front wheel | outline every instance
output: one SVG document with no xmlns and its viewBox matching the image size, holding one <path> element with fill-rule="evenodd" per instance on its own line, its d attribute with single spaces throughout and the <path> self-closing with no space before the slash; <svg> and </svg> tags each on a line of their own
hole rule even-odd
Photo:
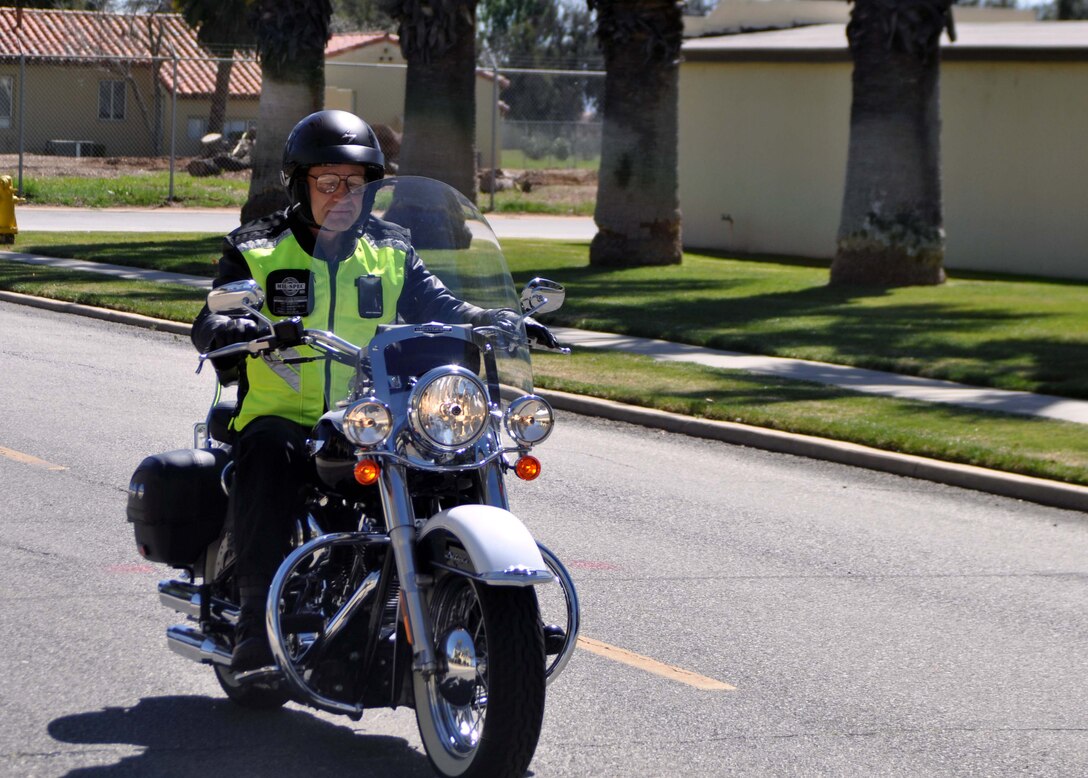
<svg viewBox="0 0 1088 778">
<path fill-rule="evenodd" d="M 456 575 L 447 575 L 436 584 L 430 607 L 439 672 L 427 677 L 414 672 L 415 707 L 420 734 L 432 766 L 440 776 L 466 778 L 473 776 L 524 776 L 534 753 L 541 729 L 545 697 L 544 646 L 534 589 L 486 586 Z"/>
</svg>

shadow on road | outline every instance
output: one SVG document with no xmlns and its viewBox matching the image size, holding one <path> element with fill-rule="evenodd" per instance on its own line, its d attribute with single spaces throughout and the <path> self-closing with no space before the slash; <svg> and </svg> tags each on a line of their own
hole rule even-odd
<svg viewBox="0 0 1088 778">
<path fill-rule="evenodd" d="M 49 724 L 48 733 L 59 742 L 84 745 L 116 744 L 143 747 L 141 754 L 112 756 L 108 749 L 82 749 L 86 762 L 116 760 L 116 762 L 72 769 L 67 776 L 172 776 L 185 775 L 268 776 L 295 773 L 314 776 L 343 774 L 415 777 L 433 775 L 426 758 L 400 737 L 356 733 L 350 726 L 331 723 L 310 713 L 290 708 L 264 712 L 245 710 L 228 701 L 196 696 L 174 696 L 145 699 L 132 708 L 114 707 L 57 718 Z"/>
</svg>

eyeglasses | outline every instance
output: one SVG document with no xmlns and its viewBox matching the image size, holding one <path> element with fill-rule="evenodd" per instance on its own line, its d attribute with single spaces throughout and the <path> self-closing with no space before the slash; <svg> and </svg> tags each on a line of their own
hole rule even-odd
<svg viewBox="0 0 1088 778">
<path fill-rule="evenodd" d="M 318 192 L 325 194 L 331 194 L 338 191 L 341 181 L 346 182 L 347 189 L 351 193 L 356 193 L 366 186 L 367 182 L 366 176 L 361 174 L 354 174 L 343 176 L 332 173 L 327 173 L 316 176 L 309 176 L 307 177 L 315 181 L 315 187 Z"/>
</svg>

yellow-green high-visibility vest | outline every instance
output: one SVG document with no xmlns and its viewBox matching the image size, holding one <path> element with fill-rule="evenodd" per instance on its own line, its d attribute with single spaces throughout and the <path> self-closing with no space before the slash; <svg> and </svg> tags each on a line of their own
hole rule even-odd
<svg viewBox="0 0 1088 778">
<path fill-rule="evenodd" d="M 274 320 L 299 314 L 305 328 L 331 331 L 358 346 L 366 346 L 380 324 L 392 323 L 396 319 L 397 304 L 404 285 L 407 245 L 399 241 L 384 241 L 376 246 L 363 236 L 357 242 L 354 253 L 342 260 L 326 260 L 309 256 L 289 230 L 274 238 L 262 238 L 236 246 L 248 264 L 253 278 L 267 292 L 262 312 Z M 232 427 L 239 431 L 257 417 L 273 414 L 308 426 L 314 425 L 330 404 L 346 399 L 355 369 L 323 358 L 294 363 L 293 359 L 319 356 L 312 348 L 303 346 L 246 361 L 246 390 Z"/>
</svg>

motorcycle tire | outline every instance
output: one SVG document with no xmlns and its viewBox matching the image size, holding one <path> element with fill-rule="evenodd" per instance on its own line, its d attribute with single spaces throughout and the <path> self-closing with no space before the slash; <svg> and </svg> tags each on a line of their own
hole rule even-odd
<svg viewBox="0 0 1088 778">
<path fill-rule="evenodd" d="M 482 585 L 457 575 L 447 574 L 437 582 L 429 605 L 441 671 L 426 677 L 417 672 L 413 677 L 416 714 L 421 738 L 432 767 L 439 775 L 455 778 L 524 776 L 534 753 L 542 725 L 546 686 L 544 645 L 534 589 Z M 465 660 L 464 642 L 453 652 L 445 648 L 450 635 L 470 636 L 470 660 Z M 473 674 L 471 691 L 457 682 Z M 447 660 L 450 653 L 456 654 L 454 662 Z"/>
<path fill-rule="evenodd" d="M 214 670 L 218 683 L 230 700 L 241 707 L 253 710 L 271 710 L 281 707 L 290 699 L 283 681 L 274 682 L 254 681 L 239 681 L 229 667 L 216 664 Z M 208 554 L 206 572 L 208 581 L 216 581 L 226 554 L 221 552 L 217 543 L 212 552 Z M 233 592 L 222 592 L 221 594 L 237 602 Z M 220 542 L 230 542 L 224 537 Z"/>
</svg>

